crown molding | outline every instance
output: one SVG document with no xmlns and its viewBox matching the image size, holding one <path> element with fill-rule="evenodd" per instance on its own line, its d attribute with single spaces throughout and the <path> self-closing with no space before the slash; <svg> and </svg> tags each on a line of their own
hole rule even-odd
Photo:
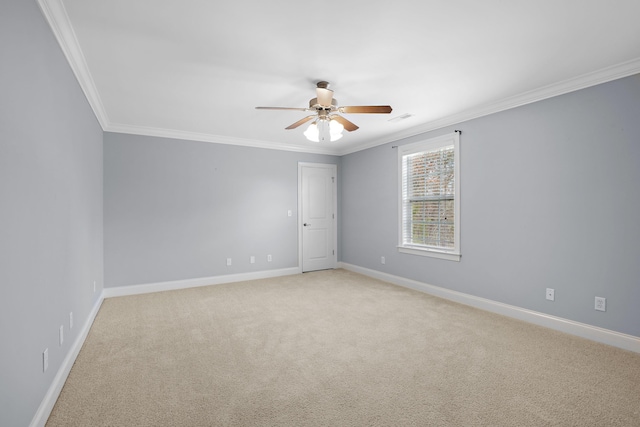
<svg viewBox="0 0 640 427">
<path fill-rule="evenodd" d="M 486 104 L 452 115 L 409 128 L 384 137 L 375 139 L 363 144 L 326 148 L 315 146 L 297 146 L 286 144 L 191 132 L 139 126 L 112 124 L 102 128 L 106 131 L 172 138 L 269 149 L 341 156 L 386 144 L 446 127 L 456 125 L 466 121 L 558 96 L 640 73 L 640 57 L 632 60 L 526 92 L 491 103 Z"/>
<path fill-rule="evenodd" d="M 232 137 L 168 129 L 140 126 L 120 124 L 111 124 L 104 130 L 108 132 L 129 134 L 195 141 L 258 148 L 316 154 L 337 155 L 335 149 L 312 146 L 295 145 Z"/>
<path fill-rule="evenodd" d="M 601 84 L 640 73 L 640 57 L 632 60 L 592 72 L 526 92 L 491 103 L 485 104 L 469 110 L 415 126 L 394 134 L 389 137 L 375 139 L 367 143 L 345 148 L 336 154 L 341 156 L 371 148 L 446 127 L 481 117 L 572 92 Z"/>
<path fill-rule="evenodd" d="M 526 92 L 422 124 L 379 138 L 374 139 L 365 143 L 334 147 L 302 146 L 258 140 L 254 140 L 184 131 L 111 123 L 90 72 L 65 8 L 62 0 L 36 0 L 40 7 L 101 126 L 104 131 L 190 140 L 269 149 L 342 156 L 389 143 L 481 117 L 618 79 L 640 73 L 640 58 L 635 59 Z"/>
<path fill-rule="evenodd" d="M 65 8 L 61 0 L 37 0 L 39 6 L 46 20 L 50 26 L 59 44 L 95 115 L 103 130 L 108 126 L 109 119 L 92 77 L 76 36 L 71 24 Z"/>
</svg>

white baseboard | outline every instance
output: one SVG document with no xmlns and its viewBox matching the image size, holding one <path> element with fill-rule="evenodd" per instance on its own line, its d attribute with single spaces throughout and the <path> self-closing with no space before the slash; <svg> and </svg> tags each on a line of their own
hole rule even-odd
<svg viewBox="0 0 640 427">
<path fill-rule="evenodd" d="M 90 313 L 88 318 L 79 334 L 57 372 L 47 392 L 31 422 L 29 427 L 44 427 L 59 396 L 62 389 L 80 351 L 103 302 L 103 297 L 101 294 Z"/>
<path fill-rule="evenodd" d="M 526 309 L 463 293 L 374 270 L 346 263 L 339 263 L 338 267 L 398 285 L 488 311 L 514 318 L 545 327 L 595 341 L 635 352 L 640 354 L 640 337 L 633 336 L 602 328 Z"/>
<path fill-rule="evenodd" d="M 339 262 L 336 268 L 341 268 L 401 286 L 460 303 L 581 337 L 635 352 L 640 354 L 640 337 L 629 335 L 510 305 L 397 276 L 346 263 Z M 44 427 L 47 421 L 101 306 L 105 298 L 188 288 L 299 274 L 300 267 L 284 269 L 174 281 L 110 288 L 105 288 L 93 308 L 82 330 L 64 360 L 31 422 L 29 427 Z"/>
<path fill-rule="evenodd" d="M 284 269 L 268 270 L 255 272 L 227 275 L 181 280 L 116 287 L 103 289 L 103 296 L 107 298 L 174 290 L 236 282 L 268 278 L 292 275 L 301 273 L 301 269 L 298 267 Z"/>
<path fill-rule="evenodd" d="M 44 427 L 59 396 L 74 363 L 82 347 L 105 298 L 181 289 L 204 286 L 291 275 L 301 273 L 300 267 L 220 276 L 137 285 L 112 288 L 104 288 L 99 298 L 96 302 L 84 326 L 64 360 L 31 422 L 29 427 Z"/>
</svg>

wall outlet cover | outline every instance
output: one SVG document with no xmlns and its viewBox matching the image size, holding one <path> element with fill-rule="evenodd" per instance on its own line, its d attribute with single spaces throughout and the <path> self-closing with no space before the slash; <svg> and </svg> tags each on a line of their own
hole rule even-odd
<svg viewBox="0 0 640 427">
<path fill-rule="evenodd" d="M 555 292 L 554 289 L 550 288 L 547 288 L 546 291 L 546 299 L 552 301 L 554 301 L 555 295 L 554 296 Z"/>
<path fill-rule="evenodd" d="M 602 297 L 595 297 L 595 310 L 600 311 L 606 311 L 606 298 Z"/>
</svg>

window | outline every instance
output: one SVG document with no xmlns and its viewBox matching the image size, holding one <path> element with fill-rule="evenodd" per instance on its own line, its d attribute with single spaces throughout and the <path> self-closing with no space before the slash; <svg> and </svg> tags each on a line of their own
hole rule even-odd
<svg viewBox="0 0 640 427">
<path fill-rule="evenodd" d="M 459 132 L 424 141 L 399 147 L 398 157 L 400 178 L 399 225 L 399 252 L 427 256 L 456 261 L 460 261 L 460 225 Z"/>
</svg>

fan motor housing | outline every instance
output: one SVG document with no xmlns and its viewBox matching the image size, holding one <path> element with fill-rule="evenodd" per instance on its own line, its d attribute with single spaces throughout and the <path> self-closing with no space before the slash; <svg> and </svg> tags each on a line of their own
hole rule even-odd
<svg viewBox="0 0 640 427">
<path fill-rule="evenodd" d="M 338 103 L 336 99 L 334 97 L 332 100 L 332 105 L 330 106 L 324 106 L 319 104 L 317 98 L 312 98 L 309 102 L 309 108 L 318 110 L 322 109 L 327 110 L 332 110 L 336 108 L 337 108 Z"/>
</svg>

